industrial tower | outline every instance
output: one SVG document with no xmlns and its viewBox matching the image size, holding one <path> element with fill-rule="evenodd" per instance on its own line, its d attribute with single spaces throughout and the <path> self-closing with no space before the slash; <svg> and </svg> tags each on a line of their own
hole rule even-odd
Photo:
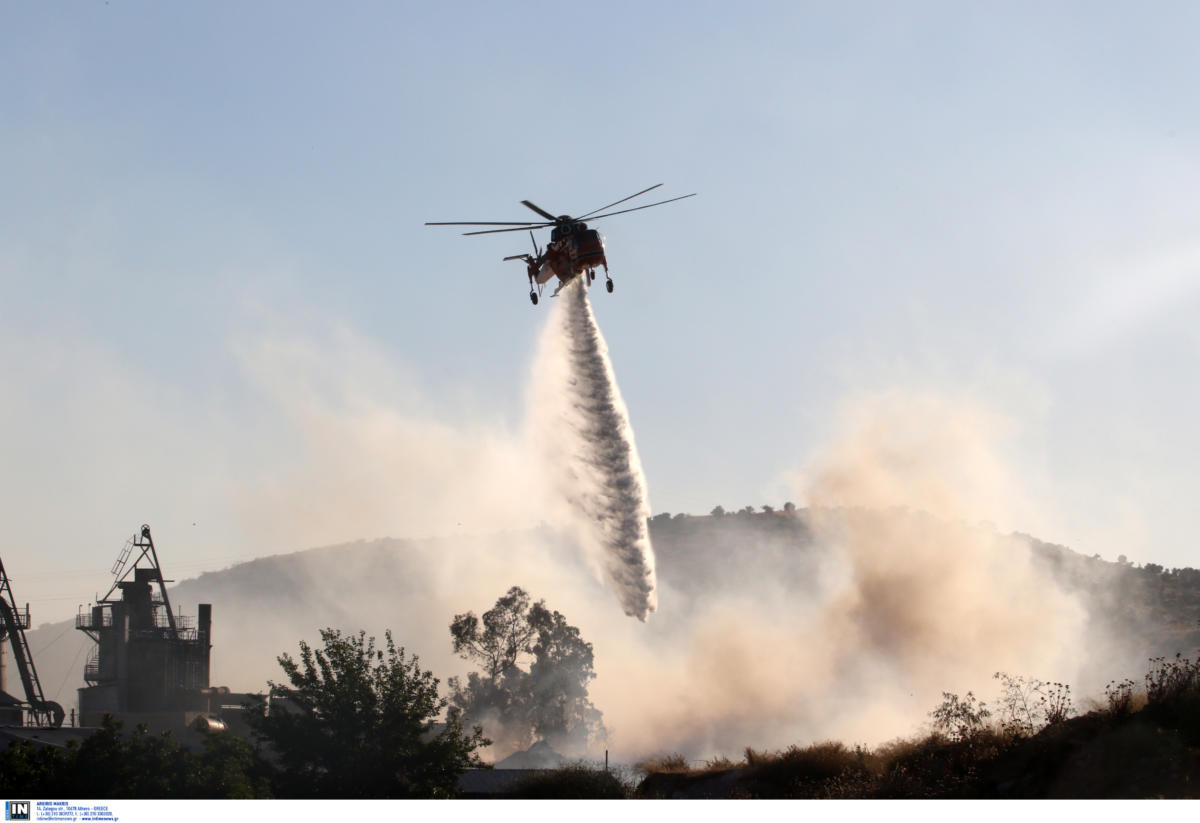
<svg viewBox="0 0 1200 823">
<path fill-rule="evenodd" d="M 115 580 L 108 592 L 89 611 L 78 614 L 75 627 L 89 635 L 97 644 L 86 663 L 84 673 L 86 687 L 79 689 L 80 722 L 84 726 L 99 725 L 105 714 L 157 728 L 186 728 L 198 717 L 208 713 L 214 690 L 209 688 L 209 666 L 211 643 L 211 604 L 200 604 L 196 620 L 172 612 L 162 573 L 148 524 L 126 543 L 112 570 Z"/>
</svg>

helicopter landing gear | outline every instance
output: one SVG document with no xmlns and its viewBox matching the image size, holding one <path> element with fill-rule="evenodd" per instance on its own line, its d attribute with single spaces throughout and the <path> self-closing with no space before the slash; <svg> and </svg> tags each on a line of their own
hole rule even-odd
<svg viewBox="0 0 1200 823">
<path fill-rule="evenodd" d="M 609 293 L 612 293 L 614 290 L 614 285 L 613 281 L 610 276 L 606 281 L 606 288 Z"/>
<path fill-rule="evenodd" d="M 536 306 L 538 303 L 538 296 L 535 291 L 531 290 L 529 294 L 530 299 L 532 304 Z"/>
<path fill-rule="evenodd" d="M 589 284 L 594 283 L 595 275 L 595 270 L 589 269 L 587 273 L 587 279 Z"/>
</svg>

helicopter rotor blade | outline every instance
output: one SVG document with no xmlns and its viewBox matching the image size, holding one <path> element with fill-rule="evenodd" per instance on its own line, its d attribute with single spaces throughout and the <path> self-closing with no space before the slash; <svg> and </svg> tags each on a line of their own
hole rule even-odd
<svg viewBox="0 0 1200 823">
<path fill-rule="evenodd" d="M 529 224 L 508 228 L 466 232 L 462 234 L 465 236 L 517 231 L 524 231 Z M 540 224 L 532 224 L 532 228 L 544 228 L 555 224 L 552 223 L 544 223 Z"/>
<path fill-rule="evenodd" d="M 696 193 L 690 194 L 633 208 L 597 215 L 593 215 L 588 219 L 595 220 L 607 217 L 639 210 L 656 206 L 696 196 Z"/>
<path fill-rule="evenodd" d="M 552 222 L 556 221 L 556 217 L 537 206 L 528 200 L 524 200 L 520 202 L 533 211 Z"/>
<path fill-rule="evenodd" d="M 583 220 L 596 213 L 632 199 L 664 185 L 660 183 L 617 201 L 593 210 L 575 219 Z"/>
<path fill-rule="evenodd" d="M 456 221 L 454 222 L 427 222 L 423 225 L 431 226 L 452 225 L 473 226 L 478 225 L 513 226 L 521 227 L 528 226 L 540 226 L 540 223 L 528 222 L 513 222 L 491 221 Z"/>
</svg>

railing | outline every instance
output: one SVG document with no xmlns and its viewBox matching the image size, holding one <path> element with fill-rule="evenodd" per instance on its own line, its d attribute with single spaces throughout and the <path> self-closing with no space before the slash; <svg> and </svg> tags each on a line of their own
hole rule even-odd
<svg viewBox="0 0 1200 823">
<path fill-rule="evenodd" d="M 85 663 L 84 672 L 84 678 L 86 682 L 93 684 L 98 683 L 100 678 L 99 649 L 97 648 L 91 651 Z"/>
<path fill-rule="evenodd" d="M 76 629 L 87 629 L 94 630 L 112 626 L 112 615 L 110 611 L 106 610 L 101 612 L 99 624 L 95 623 L 93 614 L 90 612 L 81 612 L 77 614 L 75 624 Z"/>
<path fill-rule="evenodd" d="M 11 610 L 13 618 L 15 624 L 14 628 L 24 630 L 31 628 L 31 622 L 28 603 L 25 607 L 24 612 L 14 604 Z"/>
<path fill-rule="evenodd" d="M 100 619 L 97 624 L 94 615 L 90 612 L 83 612 L 76 614 L 75 627 L 79 629 L 97 630 L 103 628 L 110 628 L 113 624 L 113 616 L 111 610 L 105 609 L 100 614 Z M 175 615 L 175 625 L 181 638 L 196 635 L 196 618 L 180 615 Z M 171 624 L 170 620 L 164 610 L 154 609 L 154 629 L 140 630 L 137 634 L 143 634 L 147 632 L 154 633 L 161 631 L 169 631 Z M 28 628 L 28 612 L 24 618 L 26 625 L 22 628 Z"/>
<path fill-rule="evenodd" d="M 188 641 L 198 639 L 198 632 L 194 629 L 179 629 L 173 635 L 169 626 L 157 626 L 151 629 L 131 630 L 129 634 L 131 639 L 149 639 L 147 638 L 170 640 L 181 640 Z"/>
<path fill-rule="evenodd" d="M 180 614 L 176 614 L 174 620 L 175 625 L 182 635 L 184 630 L 194 630 L 195 626 L 195 618 L 188 617 Z M 161 628 L 165 629 L 170 628 L 170 620 L 165 611 L 156 610 L 154 616 L 156 628 Z"/>
</svg>

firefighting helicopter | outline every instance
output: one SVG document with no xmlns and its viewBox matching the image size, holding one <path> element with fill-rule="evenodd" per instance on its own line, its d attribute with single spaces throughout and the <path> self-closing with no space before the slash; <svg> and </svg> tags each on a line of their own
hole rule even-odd
<svg viewBox="0 0 1200 823">
<path fill-rule="evenodd" d="M 560 280 L 551 297 L 555 296 L 578 275 L 585 274 L 588 285 L 594 281 L 596 267 L 603 266 L 606 278 L 606 290 L 613 293 L 614 285 L 608 269 L 603 242 L 599 233 L 587 225 L 584 220 L 595 220 L 652 207 L 692 197 L 694 193 L 624 210 L 596 214 L 661 187 L 660 183 L 577 217 L 562 215 L 556 217 L 528 200 L 520 203 L 544 218 L 546 222 L 513 222 L 479 221 L 427 222 L 426 226 L 502 226 L 507 227 L 465 232 L 465 236 L 528 230 L 533 244 L 533 254 L 528 253 L 508 256 L 504 260 L 521 260 L 526 263 L 530 289 L 529 298 L 537 306 L 543 286 L 554 276 Z M 552 227 L 551 238 L 545 250 L 540 249 L 533 235 L 533 229 Z"/>
</svg>

